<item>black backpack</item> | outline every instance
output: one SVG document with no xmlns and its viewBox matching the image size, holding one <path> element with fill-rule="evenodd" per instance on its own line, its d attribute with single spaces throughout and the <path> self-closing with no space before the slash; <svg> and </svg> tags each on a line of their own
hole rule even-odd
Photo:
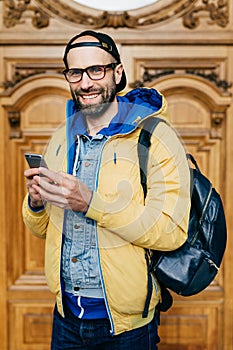
<svg viewBox="0 0 233 350">
<path fill-rule="evenodd" d="M 190 167 L 191 177 L 191 206 L 187 241 L 179 248 L 173 251 L 165 252 L 152 250 L 146 251 L 146 258 L 148 262 L 148 293 L 143 316 L 146 317 L 152 292 L 152 284 L 151 273 L 155 275 L 161 285 L 162 297 L 165 296 L 164 305 L 161 304 L 161 311 L 165 311 L 172 305 L 172 298 L 167 288 L 180 295 L 185 296 L 195 295 L 205 289 L 214 279 L 218 271 L 225 251 L 227 236 L 226 221 L 222 201 L 220 196 L 212 186 L 210 182 L 201 172 L 193 156 L 187 153 L 187 158 L 192 162 L 195 168 Z M 145 198 L 147 193 L 147 166 L 151 135 L 156 126 L 161 122 L 166 122 L 159 118 L 149 118 L 144 121 L 138 142 L 138 151 L 141 180 Z"/>
</svg>

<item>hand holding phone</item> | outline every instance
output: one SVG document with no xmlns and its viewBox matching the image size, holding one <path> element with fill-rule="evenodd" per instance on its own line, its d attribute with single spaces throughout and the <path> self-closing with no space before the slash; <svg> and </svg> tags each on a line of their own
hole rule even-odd
<svg viewBox="0 0 233 350">
<path fill-rule="evenodd" d="M 48 168 L 48 167 L 42 155 L 41 154 L 25 153 L 25 159 L 26 159 L 28 163 L 30 168 L 34 168 L 43 167 Z"/>
<path fill-rule="evenodd" d="M 44 202 L 41 198 L 41 196 L 39 192 L 34 189 L 32 185 L 36 184 L 33 178 L 33 177 L 39 173 L 35 173 L 35 170 L 31 170 L 27 169 L 24 174 L 25 174 L 27 185 L 28 190 L 30 198 L 30 205 L 34 208 L 39 208 L 43 206 Z M 39 154 L 25 153 L 25 158 L 27 161 L 30 168 L 32 169 L 40 167 L 46 167 L 47 169 L 47 165 L 42 155 Z"/>
</svg>

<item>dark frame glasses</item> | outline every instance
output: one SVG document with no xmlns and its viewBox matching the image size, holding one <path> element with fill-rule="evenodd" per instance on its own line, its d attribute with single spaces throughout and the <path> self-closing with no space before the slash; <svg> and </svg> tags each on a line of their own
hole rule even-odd
<svg viewBox="0 0 233 350">
<path fill-rule="evenodd" d="M 81 81 L 83 77 L 84 72 L 87 74 L 90 79 L 95 81 L 100 80 L 104 78 L 106 74 L 106 70 L 110 68 L 115 70 L 115 67 L 120 63 L 109 63 L 111 64 L 103 65 L 95 65 L 84 68 L 86 69 L 76 68 L 68 69 L 68 68 L 63 71 L 63 73 L 66 79 L 69 83 L 77 83 Z"/>
</svg>

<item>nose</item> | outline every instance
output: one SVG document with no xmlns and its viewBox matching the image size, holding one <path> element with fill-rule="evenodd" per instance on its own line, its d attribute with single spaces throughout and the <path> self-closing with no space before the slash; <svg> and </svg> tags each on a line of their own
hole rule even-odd
<svg viewBox="0 0 233 350">
<path fill-rule="evenodd" d="M 87 90 L 89 88 L 93 85 L 93 82 L 89 77 L 86 72 L 83 72 L 82 80 L 80 82 L 80 86 L 83 90 Z"/>
</svg>

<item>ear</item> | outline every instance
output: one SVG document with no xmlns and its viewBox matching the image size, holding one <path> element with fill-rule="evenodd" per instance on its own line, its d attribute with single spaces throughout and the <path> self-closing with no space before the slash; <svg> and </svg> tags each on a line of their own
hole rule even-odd
<svg viewBox="0 0 233 350">
<path fill-rule="evenodd" d="M 123 69 L 123 65 L 120 63 L 121 64 L 117 65 L 114 71 L 116 84 L 119 84 L 121 80 Z"/>
</svg>

